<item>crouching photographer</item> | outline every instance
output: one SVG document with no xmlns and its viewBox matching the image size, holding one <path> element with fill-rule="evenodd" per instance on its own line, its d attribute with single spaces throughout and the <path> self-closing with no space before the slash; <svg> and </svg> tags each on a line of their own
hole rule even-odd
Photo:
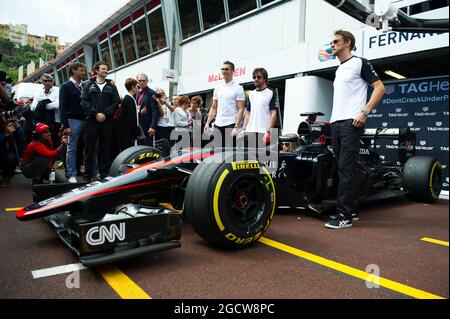
<svg viewBox="0 0 450 319">
<path fill-rule="evenodd" d="M 27 147 L 23 155 L 20 167 L 24 176 L 28 178 L 32 179 L 32 185 L 37 184 L 43 184 L 44 179 L 48 180 L 55 161 L 62 154 L 66 147 L 67 143 L 67 136 L 62 136 L 60 147 L 53 149 L 52 137 L 49 128 L 49 126 L 43 123 L 37 123 L 33 135 L 33 141 L 27 145 Z M 61 183 L 66 181 L 64 175 L 56 171 L 55 177 L 55 181 Z"/>
<path fill-rule="evenodd" d="M 15 173 L 15 169 L 18 164 L 18 156 L 16 143 L 14 134 L 16 130 L 16 125 L 14 120 L 6 119 L 4 117 L 0 117 L 0 182 L 0 186 L 8 186 L 12 177 L 13 177 Z"/>
</svg>

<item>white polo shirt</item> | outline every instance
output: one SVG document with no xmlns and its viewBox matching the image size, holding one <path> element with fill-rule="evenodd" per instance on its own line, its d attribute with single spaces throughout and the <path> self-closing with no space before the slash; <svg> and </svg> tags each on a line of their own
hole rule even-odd
<svg viewBox="0 0 450 319">
<path fill-rule="evenodd" d="M 250 111 L 249 121 L 246 128 L 246 132 L 262 133 L 266 133 L 268 126 L 270 118 L 271 110 L 276 110 L 278 105 L 278 100 L 275 91 L 268 87 L 260 91 L 254 90 L 250 92 L 248 102 L 246 106 L 247 111 Z"/>
<path fill-rule="evenodd" d="M 245 94 L 242 86 L 238 84 L 233 80 L 227 83 L 224 82 L 214 90 L 213 99 L 218 101 L 216 118 L 214 124 L 221 127 L 230 125 L 236 123 L 236 117 L 238 112 L 237 105 L 237 101 L 245 101 Z"/>
<path fill-rule="evenodd" d="M 338 67 L 333 85 L 334 85 L 333 108 L 330 122 L 335 122 L 341 120 L 355 119 L 359 114 L 361 110 L 367 103 L 367 98 L 368 86 L 378 80 L 379 78 L 376 72 L 368 61 L 368 60 L 354 56 L 345 61 Z"/>
</svg>

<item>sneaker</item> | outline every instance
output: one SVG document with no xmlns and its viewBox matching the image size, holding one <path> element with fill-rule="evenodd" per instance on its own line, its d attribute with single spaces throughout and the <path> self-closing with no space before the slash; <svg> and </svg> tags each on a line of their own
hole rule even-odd
<svg viewBox="0 0 450 319">
<path fill-rule="evenodd" d="M 325 225 L 325 227 L 335 229 L 347 228 L 352 226 L 352 220 L 347 218 L 342 214 L 340 214 L 335 216 L 330 218 L 330 219 Z"/>
<path fill-rule="evenodd" d="M 358 221 L 359 219 L 359 213 L 357 212 L 353 212 L 352 215 L 352 221 Z"/>
<path fill-rule="evenodd" d="M 69 179 L 69 183 L 77 183 L 77 181 L 76 177 L 70 177 Z"/>
</svg>

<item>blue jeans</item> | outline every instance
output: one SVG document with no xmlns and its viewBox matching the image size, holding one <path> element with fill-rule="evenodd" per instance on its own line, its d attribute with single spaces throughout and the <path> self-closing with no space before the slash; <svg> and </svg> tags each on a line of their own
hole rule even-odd
<svg viewBox="0 0 450 319">
<path fill-rule="evenodd" d="M 77 151 L 78 143 L 85 121 L 83 120 L 69 119 L 69 125 L 72 130 L 72 134 L 69 136 L 67 148 L 66 157 L 67 173 L 69 177 L 77 177 Z"/>
</svg>

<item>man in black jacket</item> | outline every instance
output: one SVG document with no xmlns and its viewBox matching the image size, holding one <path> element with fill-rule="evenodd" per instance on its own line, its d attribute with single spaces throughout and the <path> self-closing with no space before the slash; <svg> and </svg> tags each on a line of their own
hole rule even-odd
<svg viewBox="0 0 450 319">
<path fill-rule="evenodd" d="M 148 79 L 147 75 L 142 73 L 137 76 L 137 80 L 139 85 L 139 91 L 136 96 L 136 100 L 140 111 L 139 116 L 140 125 L 146 137 L 138 143 L 143 144 L 150 146 L 154 146 L 153 143 L 154 137 L 156 133 L 157 124 L 160 116 L 158 111 L 158 107 L 153 97 L 153 96 L 157 95 L 155 91 L 148 87 Z"/>
<path fill-rule="evenodd" d="M 61 85 L 59 93 L 60 111 L 61 121 L 64 127 L 64 134 L 68 136 L 68 144 L 66 156 L 66 163 L 67 173 L 70 183 L 76 183 L 77 169 L 77 149 L 82 130 L 85 123 L 86 116 L 81 105 L 82 81 L 85 75 L 85 65 L 76 61 L 69 66 L 70 79 Z"/>
<path fill-rule="evenodd" d="M 100 61 L 93 66 L 97 76 L 84 83 L 81 98 L 81 105 L 87 118 L 85 123 L 86 143 L 86 166 L 85 171 L 86 179 L 90 180 L 93 176 L 95 149 L 98 141 L 98 163 L 100 178 L 104 178 L 108 176 L 110 165 L 110 156 L 113 144 L 114 114 L 120 102 L 120 97 L 116 87 L 111 81 L 106 79 L 109 67 L 107 63 Z"/>
</svg>

